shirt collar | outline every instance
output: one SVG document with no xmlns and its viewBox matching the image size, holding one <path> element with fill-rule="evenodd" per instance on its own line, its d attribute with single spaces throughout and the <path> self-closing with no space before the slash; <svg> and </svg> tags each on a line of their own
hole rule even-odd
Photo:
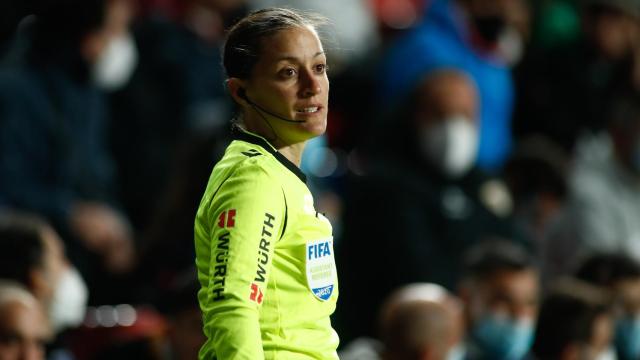
<svg viewBox="0 0 640 360">
<path fill-rule="evenodd" d="M 300 169 L 300 168 L 275 149 L 266 139 L 256 134 L 247 131 L 236 125 L 232 126 L 232 134 L 234 139 L 250 143 L 261 147 L 271 154 L 283 165 L 295 175 L 304 183 L 306 184 L 306 176 Z"/>
</svg>

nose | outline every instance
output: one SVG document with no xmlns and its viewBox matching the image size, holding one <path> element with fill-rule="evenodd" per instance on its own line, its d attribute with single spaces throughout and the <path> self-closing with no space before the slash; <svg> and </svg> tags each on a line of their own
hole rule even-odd
<svg viewBox="0 0 640 360">
<path fill-rule="evenodd" d="M 311 97 L 318 94 L 322 92 L 321 76 L 316 74 L 312 71 L 308 69 L 302 73 L 301 78 L 301 94 L 303 98 Z"/>
</svg>

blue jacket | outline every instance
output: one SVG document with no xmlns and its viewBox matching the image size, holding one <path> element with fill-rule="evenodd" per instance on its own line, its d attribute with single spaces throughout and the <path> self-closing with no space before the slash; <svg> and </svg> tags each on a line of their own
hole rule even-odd
<svg viewBox="0 0 640 360">
<path fill-rule="evenodd" d="M 470 39 L 469 27 L 455 1 L 443 0 L 434 0 L 427 8 L 425 16 L 421 24 L 404 35 L 393 44 L 383 59 L 381 75 L 380 96 L 388 101 L 395 102 L 410 91 L 425 74 L 439 68 L 456 68 L 469 74 L 476 82 L 480 95 L 480 115 L 481 125 L 480 140 L 477 164 L 485 170 L 496 170 L 502 166 L 511 148 L 511 131 L 510 126 L 512 109 L 514 100 L 514 88 L 509 68 L 497 58 L 473 48 Z"/>
</svg>

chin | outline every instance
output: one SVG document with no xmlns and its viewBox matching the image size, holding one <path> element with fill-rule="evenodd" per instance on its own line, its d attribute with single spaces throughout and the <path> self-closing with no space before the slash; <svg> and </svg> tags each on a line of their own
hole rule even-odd
<svg viewBox="0 0 640 360">
<path fill-rule="evenodd" d="M 325 118 L 319 119 L 315 121 L 312 121 L 302 124 L 304 127 L 306 131 L 311 137 L 315 137 L 323 135 L 325 133 L 327 125 L 326 116 Z"/>
</svg>

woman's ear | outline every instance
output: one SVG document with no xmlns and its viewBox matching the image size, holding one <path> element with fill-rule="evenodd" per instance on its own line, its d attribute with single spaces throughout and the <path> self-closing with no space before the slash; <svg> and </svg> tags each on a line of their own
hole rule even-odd
<svg viewBox="0 0 640 360">
<path fill-rule="evenodd" d="M 226 80 L 226 86 L 229 93 L 231 95 L 235 102 L 242 106 L 248 106 L 246 98 L 245 85 L 244 81 L 238 78 L 230 78 Z"/>
</svg>

